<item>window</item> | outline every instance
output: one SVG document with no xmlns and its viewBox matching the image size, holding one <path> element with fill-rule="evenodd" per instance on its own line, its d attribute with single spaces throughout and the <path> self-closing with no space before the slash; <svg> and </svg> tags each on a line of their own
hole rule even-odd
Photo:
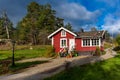
<svg viewBox="0 0 120 80">
<path fill-rule="evenodd" d="M 61 37 L 65 37 L 66 36 L 66 32 L 67 31 L 63 30 L 61 32 Z"/>
<path fill-rule="evenodd" d="M 98 46 L 99 44 L 99 39 L 92 39 L 92 46 Z"/>
<path fill-rule="evenodd" d="M 83 39 L 83 46 L 90 46 L 90 39 Z"/>
<path fill-rule="evenodd" d="M 60 38 L 60 48 L 68 47 L 67 46 L 67 39 L 66 38 L 62 38 L 61 40 Z"/>
<path fill-rule="evenodd" d="M 83 39 L 82 45 L 85 46 L 99 46 L 99 39 Z"/>
</svg>

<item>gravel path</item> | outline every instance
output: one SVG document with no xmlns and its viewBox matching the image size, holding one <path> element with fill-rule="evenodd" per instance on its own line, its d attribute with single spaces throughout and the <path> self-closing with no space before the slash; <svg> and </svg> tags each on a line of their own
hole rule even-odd
<svg viewBox="0 0 120 80">
<path fill-rule="evenodd" d="M 46 63 L 38 65 L 34 67 L 28 68 L 23 72 L 16 74 L 12 74 L 8 75 L 0 76 L 0 80 L 42 80 L 47 77 L 49 77 L 57 73 L 58 73 L 63 70 L 67 67 L 70 67 L 82 65 L 88 63 L 92 63 L 94 62 L 103 60 L 114 57 L 116 54 L 115 52 L 110 49 L 107 49 L 106 52 L 107 52 L 106 54 L 99 57 L 93 56 L 80 56 L 72 58 L 64 58 L 52 59 L 48 59 L 51 61 L 48 63 Z M 23 63 L 25 61 L 24 59 Z M 36 59 L 39 60 L 41 59 Z M 32 60 L 34 60 L 33 58 Z M 29 59 L 28 61 L 30 61 Z"/>
</svg>

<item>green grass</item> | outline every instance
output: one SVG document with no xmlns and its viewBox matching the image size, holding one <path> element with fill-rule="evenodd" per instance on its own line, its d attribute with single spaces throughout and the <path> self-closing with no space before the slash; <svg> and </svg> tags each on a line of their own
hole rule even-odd
<svg viewBox="0 0 120 80">
<path fill-rule="evenodd" d="M 49 61 L 34 61 L 30 62 L 26 62 L 20 63 L 16 63 L 15 66 L 11 66 L 11 64 L 10 63 L 6 65 L 4 65 L 4 66 L 0 64 L 0 69 L 1 67 L 0 71 L 0 75 L 8 73 L 16 73 L 26 68 L 32 67 L 38 64 L 40 64 L 48 62 Z"/>
<path fill-rule="evenodd" d="M 31 51 L 28 46 L 17 46 L 15 52 L 15 60 L 27 59 L 30 58 L 43 57 L 48 57 L 54 54 L 52 51 L 52 47 L 49 45 L 42 46 L 44 45 L 40 46 L 33 46 L 33 48 Z M 10 60 L 12 56 L 12 50 L 0 50 L 0 61 L 3 60 Z"/>
<path fill-rule="evenodd" d="M 83 65 L 79 67 L 75 67 L 71 68 L 70 69 L 66 71 L 62 71 L 62 72 L 53 76 L 49 78 L 44 79 L 47 80 L 120 80 L 120 55 L 116 56 L 116 57 L 105 61 L 99 62 L 92 64 Z"/>
</svg>

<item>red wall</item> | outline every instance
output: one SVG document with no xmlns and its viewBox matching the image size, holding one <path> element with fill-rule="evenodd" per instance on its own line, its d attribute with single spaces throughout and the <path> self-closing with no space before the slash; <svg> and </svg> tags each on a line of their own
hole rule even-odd
<svg viewBox="0 0 120 80">
<path fill-rule="evenodd" d="M 76 46 L 76 51 L 95 51 L 96 49 L 96 47 L 82 47 L 81 38 L 76 38 L 75 41 L 76 45 L 75 48 Z"/>
<path fill-rule="evenodd" d="M 54 35 L 53 38 L 54 40 L 53 45 L 55 49 L 55 52 L 58 53 L 59 52 L 61 48 L 60 47 L 60 38 L 67 38 L 67 44 L 69 47 L 69 39 L 73 39 L 74 37 L 75 36 L 67 32 L 66 33 L 66 37 L 61 37 L 61 31 L 60 31 Z"/>
<path fill-rule="evenodd" d="M 53 36 L 53 41 L 54 39 L 53 45 L 55 49 L 55 52 L 58 53 L 59 52 L 61 48 L 60 47 L 60 38 L 66 38 L 67 40 L 67 45 L 69 49 L 69 39 L 74 39 L 75 38 L 74 35 L 70 34 L 71 33 L 66 32 L 66 37 L 61 37 L 61 31 L 60 31 Z M 94 47 L 82 47 L 81 42 L 81 38 L 76 38 L 75 41 L 75 45 L 76 51 L 95 51 L 96 49 L 95 45 Z"/>
</svg>

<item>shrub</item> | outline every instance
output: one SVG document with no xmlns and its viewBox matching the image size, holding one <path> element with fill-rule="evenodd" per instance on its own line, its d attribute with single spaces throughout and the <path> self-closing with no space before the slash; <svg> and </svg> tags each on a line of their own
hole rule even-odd
<svg viewBox="0 0 120 80">
<path fill-rule="evenodd" d="M 118 34 L 116 38 L 116 42 L 117 42 L 119 46 L 120 44 L 120 34 Z"/>
<path fill-rule="evenodd" d="M 120 46 L 115 46 L 117 47 L 113 48 L 114 51 L 120 51 Z"/>
<path fill-rule="evenodd" d="M 92 55 L 99 56 L 105 54 L 106 52 L 102 49 L 98 47 L 96 47 L 95 53 Z"/>
<path fill-rule="evenodd" d="M 75 50 L 73 50 L 72 55 L 74 57 L 78 56 L 78 52 Z"/>
<path fill-rule="evenodd" d="M 10 65 L 11 61 L 9 60 L 3 60 L 1 61 L 0 62 L 0 75 L 3 74 L 7 73 L 9 71 L 9 67 L 8 66 Z"/>
<path fill-rule="evenodd" d="M 46 53 L 43 55 L 46 57 L 52 57 L 56 55 L 54 51 L 54 47 L 51 46 L 45 49 L 47 50 Z"/>
<path fill-rule="evenodd" d="M 101 52 L 99 47 L 96 47 L 95 54 L 96 56 L 100 56 L 100 54 Z"/>
</svg>

